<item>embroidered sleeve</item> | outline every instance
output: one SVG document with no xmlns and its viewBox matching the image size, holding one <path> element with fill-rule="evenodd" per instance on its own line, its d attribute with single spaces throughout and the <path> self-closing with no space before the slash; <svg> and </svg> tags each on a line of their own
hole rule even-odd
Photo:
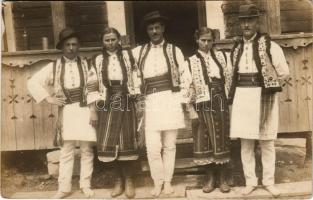
<svg viewBox="0 0 313 200">
<path fill-rule="evenodd" d="M 232 65 L 230 60 L 230 56 L 229 53 L 225 53 L 226 57 L 226 67 L 224 69 L 225 85 L 225 91 L 227 98 L 229 98 L 229 94 L 232 82 L 234 71 L 234 69 Z"/>
<path fill-rule="evenodd" d="M 141 46 L 138 46 L 133 49 L 132 48 L 132 52 L 136 63 L 137 62 L 138 64 L 139 57 Z"/>
<path fill-rule="evenodd" d="M 191 73 L 190 72 L 188 62 L 184 60 L 184 57 L 180 49 L 178 48 L 176 48 L 177 61 L 179 66 L 180 80 L 180 87 L 183 89 L 189 89 L 192 81 Z"/>
<path fill-rule="evenodd" d="M 94 62 L 90 62 L 93 63 L 88 72 L 87 81 L 87 104 L 90 104 L 98 100 L 105 100 L 106 90 L 102 83 L 101 69 L 99 65 L 101 65 L 101 62 L 99 62 L 101 59 L 98 59 L 103 56 L 97 56 Z"/>
<path fill-rule="evenodd" d="M 97 77 L 97 75 L 95 71 L 94 67 L 91 67 L 89 71 L 88 70 L 87 83 L 87 91 L 88 89 L 87 98 L 87 104 L 90 104 L 94 102 L 99 99 L 100 99 L 99 83 Z"/>
<path fill-rule="evenodd" d="M 179 67 L 178 67 L 180 75 L 180 83 L 181 93 L 183 100 L 184 103 L 188 102 L 188 96 L 189 90 L 191 86 L 192 80 L 191 74 L 189 69 L 189 65 L 187 61 L 184 60 L 184 57 L 180 49 L 175 47 L 176 49 L 176 54 L 177 60 Z"/>
<path fill-rule="evenodd" d="M 270 52 L 272 56 L 272 61 L 273 65 L 275 68 L 279 79 L 283 80 L 288 77 L 289 73 L 289 68 L 287 63 L 286 60 L 285 56 L 282 49 L 279 45 L 274 42 L 271 42 L 271 47 Z"/>
<path fill-rule="evenodd" d="M 27 85 L 28 90 L 37 103 L 39 103 L 45 99 L 47 97 L 53 94 L 53 63 L 51 62 L 36 73 L 28 80 Z"/>
<path fill-rule="evenodd" d="M 138 46 L 133 49 L 132 48 L 132 52 L 134 57 L 135 66 L 135 70 L 133 72 L 133 78 L 135 90 L 136 95 L 137 93 L 140 94 L 140 88 L 142 84 L 142 78 L 143 74 L 141 72 L 139 68 L 139 57 L 141 46 Z"/>
</svg>

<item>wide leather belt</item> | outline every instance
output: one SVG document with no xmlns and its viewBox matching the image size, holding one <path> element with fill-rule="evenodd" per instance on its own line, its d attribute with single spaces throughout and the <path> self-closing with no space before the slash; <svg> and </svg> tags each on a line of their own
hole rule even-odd
<svg viewBox="0 0 313 200">
<path fill-rule="evenodd" d="M 247 87 L 251 86 L 254 87 L 260 87 L 262 86 L 262 82 L 261 77 L 258 73 L 238 73 L 237 84 L 237 86 L 242 87 Z"/>
<path fill-rule="evenodd" d="M 120 87 L 123 83 L 123 81 L 121 80 L 110 80 L 108 81 L 110 86 L 116 86 L 120 85 Z"/>
<path fill-rule="evenodd" d="M 78 102 L 80 102 L 80 100 L 82 93 L 82 89 L 80 88 L 74 88 L 72 89 L 66 89 L 67 95 L 66 104 L 70 104 Z"/>
<path fill-rule="evenodd" d="M 170 90 L 171 90 L 171 84 L 169 79 L 170 79 L 169 75 L 161 75 L 163 76 L 159 76 L 145 79 L 145 93 L 146 95 L 163 91 Z"/>
</svg>

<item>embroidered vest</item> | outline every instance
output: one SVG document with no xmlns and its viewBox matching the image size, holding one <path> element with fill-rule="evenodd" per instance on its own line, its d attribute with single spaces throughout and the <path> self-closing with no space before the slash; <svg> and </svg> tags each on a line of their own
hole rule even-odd
<svg viewBox="0 0 313 200">
<path fill-rule="evenodd" d="M 65 63 L 64 58 L 60 58 L 55 61 L 54 60 L 53 71 L 53 85 L 54 91 L 56 95 L 61 96 L 68 98 L 69 98 L 69 95 L 67 91 L 64 87 L 64 77 Z M 81 90 L 80 105 L 81 106 L 85 106 L 87 105 L 86 96 L 88 92 L 86 87 L 88 72 L 88 66 L 86 60 L 81 60 L 80 56 L 77 59 L 77 65 L 79 70 L 80 80 L 80 85 L 79 89 Z"/>
<path fill-rule="evenodd" d="M 122 68 L 123 78 L 123 84 L 126 84 L 127 92 L 129 94 L 139 94 L 140 81 L 137 80 L 139 76 L 139 72 L 138 67 L 130 50 L 123 50 L 121 53 L 121 58 L 119 58 L 120 64 Z M 107 75 L 108 75 L 107 70 L 108 69 L 102 69 L 104 68 L 103 64 L 104 60 L 102 54 L 95 56 L 92 60 L 92 65 L 94 68 L 96 72 L 97 76 L 99 91 L 102 96 L 106 96 L 106 92 L 108 88 L 108 83 L 106 83 Z M 105 74 L 102 70 L 106 70 Z M 121 63 L 122 59 L 124 64 Z"/>
<path fill-rule="evenodd" d="M 168 68 L 168 72 L 170 76 L 171 89 L 174 93 L 180 91 L 180 80 L 179 67 L 176 56 L 176 49 L 174 45 L 166 42 L 164 42 L 163 47 L 163 51 L 167 64 Z M 149 43 L 144 45 L 143 45 L 140 50 L 138 62 L 139 69 L 142 75 L 142 77 L 141 75 L 143 85 L 142 83 L 141 91 L 143 92 L 145 87 L 145 83 L 143 75 L 143 70 L 145 63 L 146 58 L 151 48 L 151 44 Z"/>
<path fill-rule="evenodd" d="M 210 79 L 208 73 L 209 69 L 210 71 L 210 66 L 208 66 L 205 62 L 203 57 L 198 53 L 189 58 L 187 61 L 188 61 L 190 72 L 191 70 L 192 79 L 195 91 L 195 94 L 192 94 L 192 97 L 196 102 L 197 103 L 210 100 Z M 212 58 L 217 65 L 219 69 L 221 80 L 225 87 L 225 95 L 228 96 L 228 92 L 230 88 L 231 82 L 231 73 L 229 69 L 227 69 L 227 61 L 226 56 L 224 52 L 212 50 L 210 52 Z"/>
<path fill-rule="evenodd" d="M 267 35 L 262 35 L 258 33 L 256 37 L 254 38 L 253 43 L 253 58 L 255 62 L 258 72 L 261 76 L 262 88 L 269 92 L 281 92 L 282 88 L 278 80 L 278 76 L 276 71 L 272 63 L 272 58 L 270 53 L 271 43 L 271 38 Z M 241 39 L 240 41 L 236 42 L 231 53 L 231 60 L 234 70 L 234 74 L 233 78 L 230 93 L 230 97 L 231 95 L 232 99 L 235 93 L 236 83 L 238 75 L 239 62 L 243 52 L 243 40 Z"/>
</svg>

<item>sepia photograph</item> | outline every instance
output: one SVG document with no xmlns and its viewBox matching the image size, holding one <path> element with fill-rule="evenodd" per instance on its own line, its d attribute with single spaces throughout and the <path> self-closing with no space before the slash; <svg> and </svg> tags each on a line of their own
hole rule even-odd
<svg viewBox="0 0 313 200">
<path fill-rule="evenodd" d="M 180 1 L 1 1 L 1 90 L 0 185 L 1 199 L 179 199 L 183 200 L 206 199 L 312 199 L 312 195 L 313 63 L 313 0 L 202 0 Z"/>
</svg>

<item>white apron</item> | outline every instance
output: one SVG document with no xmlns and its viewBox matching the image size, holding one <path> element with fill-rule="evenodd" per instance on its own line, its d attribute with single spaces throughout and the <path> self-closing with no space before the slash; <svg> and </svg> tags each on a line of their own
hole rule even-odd
<svg viewBox="0 0 313 200">
<path fill-rule="evenodd" d="M 176 129 L 185 128 L 185 123 L 183 109 L 181 104 L 182 100 L 181 98 L 181 94 L 178 92 L 173 93 L 172 91 L 169 90 L 165 91 L 159 92 L 147 95 L 145 103 L 145 130 L 151 130 L 160 131 Z"/>
<path fill-rule="evenodd" d="M 273 95 L 273 103 L 271 109 L 266 105 L 269 105 L 267 101 L 261 98 L 261 87 L 236 87 L 235 95 L 231 113 L 231 128 L 230 137 L 233 138 L 256 139 L 257 140 L 271 140 L 277 138 L 278 126 L 278 117 L 279 112 L 278 107 L 278 94 Z"/>
<path fill-rule="evenodd" d="M 96 130 L 89 124 L 90 116 L 90 111 L 88 106 L 84 107 L 80 107 L 78 101 L 77 103 L 69 104 L 65 106 L 64 105 L 63 114 L 63 131 L 62 135 L 64 140 L 70 140 L 89 141 L 96 141 Z"/>
</svg>

